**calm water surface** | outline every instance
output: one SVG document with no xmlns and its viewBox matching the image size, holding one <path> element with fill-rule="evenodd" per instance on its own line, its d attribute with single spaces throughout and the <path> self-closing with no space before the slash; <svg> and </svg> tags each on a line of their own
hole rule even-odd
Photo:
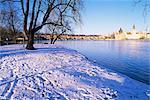
<svg viewBox="0 0 150 100">
<path fill-rule="evenodd" d="M 69 48 L 74 49 L 80 52 L 86 56 L 91 60 L 92 60 L 96 61 L 99 65 L 103 66 L 126 75 L 132 78 L 145 83 L 150 84 L 150 41 L 147 40 L 143 41 L 127 40 L 129 41 L 58 41 L 57 43 Z"/>
</svg>

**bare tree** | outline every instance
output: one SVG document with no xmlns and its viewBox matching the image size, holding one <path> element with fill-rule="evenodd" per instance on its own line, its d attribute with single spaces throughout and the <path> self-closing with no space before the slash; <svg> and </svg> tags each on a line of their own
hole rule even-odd
<svg viewBox="0 0 150 100">
<path fill-rule="evenodd" d="M 20 4 L 21 10 L 23 14 L 23 28 L 24 32 L 26 35 L 28 39 L 28 43 L 27 44 L 26 49 L 30 49 L 31 50 L 35 48 L 33 47 L 34 41 L 34 34 L 45 26 L 47 25 L 60 26 L 64 26 L 63 20 L 56 21 L 61 18 L 68 20 L 70 20 L 71 23 L 69 24 L 73 23 L 73 20 L 79 21 L 80 19 L 80 10 L 82 5 L 82 1 L 80 0 L 12 0 L 10 1 L 14 1 L 14 3 L 16 3 Z M 11 0 L 9 0 L 2 0 L 2 2 L 7 2 Z M 55 16 L 56 19 L 55 20 L 53 16 Z M 69 19 L 66 19 L 67 18 Z"/>
<path fill-rule="evenodd" d="M 143 15 L 146 16 L 150 11 L 150 0 L 134 0 L 135 5 L 142 5 L 143 9 Z"/>
<path fill-rule="evenodd" d="M 135 7 L 136 6 L 141 6 L 143 9 L 143 15 L 144 21 L 146 24 L 148 19 L 149 21 L 150 8 L 150 0 L 134 0 Z M 146 31 L 148 31 L 149 27 L 148 25 L 145 30 Z"/>
<path fill-rule="evenodd" d="M 13 5 L 12 1 L 8 1 L 8 2 L 2 4 L 4 5 L 1 5 L 2 10 L 1 8 L 0 13 L 0 17 L 1 27 L 5 28 L 7 31 L 8 34 L 9 32 L 9 37 L 7 38 L 12 38 L 13 41 L 16 42 L 16 38 L 18 34 L 19 35 L 18 33 L 21 31 L 21 27 L 22 23 L 21 25 L 21 20 L 18 14 L 16 8 L 15 10 L 15 5 Z"/>
</svg>

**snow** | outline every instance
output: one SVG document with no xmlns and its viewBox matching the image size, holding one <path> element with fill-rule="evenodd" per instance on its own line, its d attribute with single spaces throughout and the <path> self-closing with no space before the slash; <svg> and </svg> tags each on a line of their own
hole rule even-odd
<svg viewBox="0 0 150 100">
<path fill-rule="evenodd" d="M 43 100 L 47 99 L 62 100 L 79 100 L 77 99 L 86 100 L 115 100 L 113 99 L 120 100 L 150 100 L 150 89 L 149 85 L 139 82 L 128 77 L 101 67 L 94 63 L 90 61 L 84 56 L 76 51 L 65 48 L 58 45 L 42 44 L 36 44 L 35 46 L 38 50 L 25 50 L 23 45 L 14 45 L 0 46 L 0 99 L 24 100 L 25 99 Z"/>
</svg>

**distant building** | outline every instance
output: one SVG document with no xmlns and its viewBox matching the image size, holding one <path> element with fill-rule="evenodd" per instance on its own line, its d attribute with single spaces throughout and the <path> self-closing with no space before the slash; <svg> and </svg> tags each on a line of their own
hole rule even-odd
<svg viewBox="0 0 150 100">
<path fill-rule="evenodd" d="M 147 33 L 146 35 L 146 39 L 150 39 L 150 33 Z"/>
<path fill-rule="evenodd" d="M 122 28 L 119 29 L 119 32 L 116 32 L 115 35 L 115 39 L 118 40 L 132 39 L 143 39 L 147 37 L 146 34 L 147 33 L 141 32 L 137 32 L 136 29 L 135 25 L 133 25 L 131 32 L 126 32 L 122 30 Z"/>
</svg>

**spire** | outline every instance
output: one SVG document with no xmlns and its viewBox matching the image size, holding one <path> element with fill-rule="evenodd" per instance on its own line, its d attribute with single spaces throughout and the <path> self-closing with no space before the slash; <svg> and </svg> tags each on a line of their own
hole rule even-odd
<svg viewBox="0 0 150 100">
<path fill-rule="evenodd" d="M 132 33 L 131 31 L 132 35 L 135 34 L 136 34 L 136 30 L 135 25 L 133 25 L 132 29 Z"/>
<path fill-rule="evenodd" d="M 123 33 L 123 31 L 121 27 L 119 30 L 119 33 Z"/>
<path fill-rule="evenodd" d="M 135 29 L 135 23 L 132 28 L 133 29 Z"/>
</svg>

